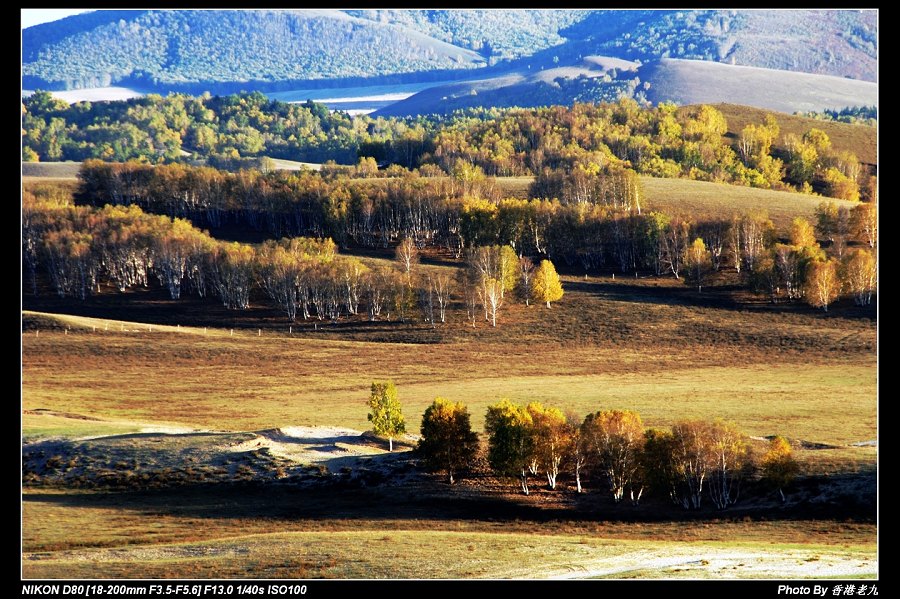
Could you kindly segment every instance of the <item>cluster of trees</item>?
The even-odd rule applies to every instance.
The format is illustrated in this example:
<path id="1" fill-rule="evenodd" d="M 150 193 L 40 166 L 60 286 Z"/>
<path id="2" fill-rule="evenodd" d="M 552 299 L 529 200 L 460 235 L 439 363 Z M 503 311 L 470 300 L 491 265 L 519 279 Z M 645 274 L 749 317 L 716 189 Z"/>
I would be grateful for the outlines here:
<path id="1" fill-rule="evenodd" d="M 468 253 L 468 267 L 457 277 L 418 269 L 419 251 L 410 237 L 397 244 L 395 264 L 369 267 L 353 256 L 340 255 L 333 240 L 300 237 L 266 241 L 258 245 L 219 242 L 183 219 L 145 213 L 137 206 L 77 207 L 57 199 L 26 192 L 23 197 L 23 261 L 35 293 L 37 270 L 44 269 L 59 295 L 83 299 L 98 290 L 104 282 L 122 291 L 135 287 L 146 287 L 154 275 L 174 300 L 180 298 L 185 287 L 202 297 L 213 292 L 228 309 L 248 309 L 252 292 L 257 289 L 293 322 L 299 317 L 335 320 L 362 314 L 374 322 L 385 312 L 404 322 L 416 318 L 418 308 L 425 323 L 445 322 L 455 293 L 463 294 L 473 327 L 481 311 L 494 327 L 503 302 L 515 291 L 525 301 L 534 300 L 549 305 L 562 297 L 563 290 L 553 264 L 545 259 L 536 269 L 529 258 L 517 256 L 509 246 L 478 247 Z"/>
<path id="2" fill-rule="evenodd" d="M 823 201 L 817 211 L 815 228 L 803 219 L 795 221 L 786 239 L 779 238 L 765 212 L 694 221 L 643 208 L 642 184 L 633 171 L 612 166 L 592 174 L 581 168 L 569 173 L 548 170 L 535 179 L 529 194 L 555 197 L 530 199 L 504 198 L 490 180 L 478 176 L 477 168 L 459 169 L 452 178 L 407 177 L 373 181 L 307 173 L 220 172 L 210 168 L 173 165 L 112 164 L 89 160 L 82 168 L 79 197 L 95 205 L 131 205 L 216 228 L 229 221 L 267 231 L 272 236 L 331 238 L 344 248 L 351 244 L 387 247 L 407 238 L 416 252 L 427 246 L 441 247 L 473 264 L 472 251 L 491 246 L 506 248 L 503 259 L 487 263 L 507 265 L 504 272 L 484 268 L 471 270 L 459 288 L 482 289 L 469 302 L 471 319 L 484 297 L 493 297 L 491 313 L 500 309 L 515 263 L 539 255 L 585 268 L 614 267 L 623 272 L 651 271 L 658 275 L 668 273 L 702 290 L 714 272 L 726 268 L 738 271 L 752 290 L 769 295 L 773 301 L 807 299 L 812 305 L 825 308 L 844 291 L 862 305 L 868 304 L 875 288 L 875 247 L 877 240 L 877 209 L 873 203 L 860 203 L 850 208 Z M 529 267 L 524 267 L 525 286 L 531 285 Z M 529 287 L 520 293 L 526 301 L 533 297 Z"/>
<path id="3" fill-rule="evenodd" d="M 527 305 L 533 300 L 550 308 L 552 303 L 562 298 L 564 291 L 553 263 L 543 259 L 538 266 L 527 256 L 518 256 L 509 244 L 474 247 L 467 252 L 467 268 L 458 272 L 457 281 L 463 292 L 468 317 L 474 328 L 481 307 L 485 320 L 496 326 L 497 317 L 504 304 L 514 292 Z"/>
<path id="4" fill-rule="evenodd" d="M 249 170 L 233 174 L 206 167 L 193 167 L 176 164 L 153 166 L 133 162 L 114 164 L 87 160 L 80 171 L 81 186 L 76 198 L 96 206 L 108 204 L 136 204 L 146 211 L 188 218 L 200 226 L 215 228 L 229 222 L 265 232 L 274 237 L 287 236 L 331 237 L 343 247 L 350 242 L 367 247 L 386 247 L 404 237 L 411 237 L 420 245 L 443 245 L 458 256 L 462 248 L 459 227 L 459 205 L 464 185 L 455 179 L 426 179 L 414 175 L 381 181 L 354 180 L 343 176 L 331 177 L 312 172 L 262 172 Z"/>
<path id="5" fill-rule="evenodd" d="M 632 99 L 620 99 L 617 103 L 585 104 L 505 111 L 493 118 L 459 117 L 435 131 L 432 152 L 423 154 L 421 161 L 435 163 L 448 173 L 459 160 L 477 165 L 489 176 L 539 175 L 545 169 L 571 171 L 581 168 L 590 172 L 611 164 L 630 168 L 639 173 L 659 177 L 695 179 L 774 189 L 814 191 L 833 197 L 859 200 L 859 188 L 870 186 L 869 177 L 853 154 L 847 151 L 833 151 L 828 135 L 814 127 L 801 137 L 791 134 L 779 138 L 780 128 L 771 114 L 764 123 L 747 125 L 734 142 L 724 136 L 729 129 L 724 115 L 713 107 L 705 105 L 677 109 L 674 104 L 662 103 L 655 107 L 642 107 Z"/>
<path id="6" fill-rule="evenodd" d="M 219 244 L 185 220 L 145 214 L 137 207 L 108 206 L 99 210 L 73 206 L 24 192 L 22 209 L 22 248 L 25 270 L 30 276 L 32 290 L 36 292 L 36 273 L 40 267 L 45 270 L 60 296 L 70 295 L 82 299 L 96 291 L 102 279 L 122 291 L 135 286 L 146 286 L 151 276 L 158 277 L 160 284 L 168 288 L 173 298 L 179 297 L 184 282 L 203 296 L 211 282 L 210 260 L 221 250 L 223 259 L 227 254 L 224 244 Z"/>
<path id="7" fill-rule="evenodd" d="M 549 489 L 557 489 L 560 473 L 568 473 L 578 493 L 583 492 L 583 481 L 590 477 L 605 487 L 615 504 L 627 498 L 636 506 L 647 489 L 666 497 L 686 509 L 699 509 L 705 496 L 719 509 L 724 509 L 738 501 L 741 482 L 758 468 L 785 499 L 782 490 L 800 470 L 792 456 L 790 444 L 782 437 L 771 438 L 768 450 L 757 463 L 752 454 L 748 438 L 734 424 L 718 420 L 686 420 L 677 422 L 669 429 L 645 429 L 639 414 L 628 410 L 605 410 L 589 414 L 585 418 L 534 402 L 524 405 L 502 400 L 487 409 L 485 424 L 487 438 L 487 459 L 495 475 L 515 479 L 524 494 L 529 494 L 529 479 L 536 476 L 544 478 Z M 471 430 L 469 412 L 464 404 L 437 398 L 423 415 L 418 450 L 429 469 L 446 473 L 451 485 L 457 474 L 471 466 L 479 451 L 477 435 Z"/>
<path id="8" fill-rule="evenodd" d="M 871 204 L 859 204 L 851 209 L 836 206 L 833 202 L 821 202 L 816 211 L 816 226 L 800 216 L 794 219 L 786 243 L 774 241 L 766 245 L 756 260 L 747 265 L 747 277 L 752 288 L 769 295 L 772 301 L 802 299 L 811 305 L 825 309 L 843 294 L 850 296 L 858 306 L 869 305 L 877 286 L 877 261 L 875 251 L 877 239 L 877 220 L 876 207 Z M 827 248 L 823 248 L 817 240 L 817 236 L 827 242 Z M 848 243 L 852 238 L 858 245 L 848 249 Z"/>

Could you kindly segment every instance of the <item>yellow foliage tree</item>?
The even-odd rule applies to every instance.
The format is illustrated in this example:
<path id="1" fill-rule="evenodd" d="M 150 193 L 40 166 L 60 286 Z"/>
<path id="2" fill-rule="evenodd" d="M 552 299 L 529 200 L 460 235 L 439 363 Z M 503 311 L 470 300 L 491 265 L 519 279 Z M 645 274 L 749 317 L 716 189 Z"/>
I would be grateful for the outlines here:
<path id="1" fill-rule="evenodd" d="M 532 286 L 532 296 L 535 301 L 545 303 L 549 309 L 552 301 L 557 301 L 563 297 L 563 289 L 559 277 L 553 264 L 548 260 L 543 260 L 540 265 L 535 271 Z"/>
<path id="2" fill-rule="evenodd" d="M 635 492 L 634 486 L 641 463 L 641 455 L 644 439 L 644 431 L 640 415 L 636 412 L 625 410 L 599 411 L 587 416 L 581 428 L 581 434 L 600 469 L 607 478 L 615 502 L 619 502 L 624 496 L 626 488 L 630 488 L 632 501 L 636 504 L 642 492 L 642 486 Z"/>
<path id="3" fill-rule="evenodd" d="M 707 248 L 702 238 L 698 237 L 685 250 L 684 263 L 687 268 L 686 282 L 697 285 L 698 292 L 702 292 L 702 286 L 708 275 L 712 270 L 712 263 L 711 254 Z"/>
<path id="4" fill-rule="evenodd" d="M 795 478 L 799 470 L 799 466 L 793 457 L 790 443 L 784 437 L 775 436 L 770 441 L 768 450 L 762 459 L 761 464 L 764 478 L 777 488 L 783 502 L 787 501 L 782 490 Z"/>
<path id="5" fill-rule="evenodd" d="M 809 268 L 806 281 L 806 291 L 805 296 L 809 304 L 814 307 L 820 307 L 827 312 L 829 306 L 838 296 L 840 292 L 840 281 L 838 277 L 837 261 L 833 259 L 828 261 L 814 262 Z"/>

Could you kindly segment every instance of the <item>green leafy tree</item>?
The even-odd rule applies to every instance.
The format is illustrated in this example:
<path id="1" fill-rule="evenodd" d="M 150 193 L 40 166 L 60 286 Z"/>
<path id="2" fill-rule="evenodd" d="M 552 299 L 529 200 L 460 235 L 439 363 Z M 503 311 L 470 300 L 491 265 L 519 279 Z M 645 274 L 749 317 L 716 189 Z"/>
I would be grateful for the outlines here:
<path id="1" fill-rule="evenodd" d="M 500 476 L 519 476 L 522 491 L 525 495 L 529 494 L 527 477 L 529 465 L 533 458 L 534 447 L 532 430 L 533 424 L 531 416 L 526 408 L 504 399 L 497 404 L 488 407 L 485 423 L 485 430 L 489 436 L 488 459 L 493 470 Z"/>
<path id="2" fill-rule="evenodd" d="M 417 446 L 417 450 L 432 470 L 441 470 L 446 472 L 450 485 L 454 483 L 455 473 L 469 465 L 478 451 L 478 438 L 476 433 L 471 430 L 470 417 L 465 404 L 438 397 L 424 412 L 420 431 L 422 436 Z"/>
<path id="3" fill-rule="evenodd" d="M 393 451 L 393 438 L 405 433 L 405 421 L 401 411 L 401 406 L 398 399 L 396 387 L 392 381 L 385 382 L 373 382 L 371 386 L 371 394 L 368 404 L 371 411 L 368 415 L 368 420 L 373 423 L 373 429 L 377 435 L 389 437 L 389 451 Z"/>
<path id="4" fill-rule="evenodd" d="M 559 277 L 553 264 L 548 260 L 543 260 L 539 266 L 535 271 L 532 286 L 532 296 L 535 301 L 545 303 L 549 309 L 552 301 L 557 301 L 563 297 L 563 289 Z"/>

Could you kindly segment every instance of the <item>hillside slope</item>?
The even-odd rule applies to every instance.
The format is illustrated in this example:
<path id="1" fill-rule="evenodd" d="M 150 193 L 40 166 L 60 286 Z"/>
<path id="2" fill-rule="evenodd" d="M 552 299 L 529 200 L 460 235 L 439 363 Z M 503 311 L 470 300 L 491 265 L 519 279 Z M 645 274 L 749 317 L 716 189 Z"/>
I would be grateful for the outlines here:
<path id="1" fill-rule="evenodd" d="M 792 133 L 800 137 L 814 127 L 826 133 L 835 149 L 851 151 L 863 163 L 870 165 L 877 165 L 877 128 L 855 124 L 818 120 L 800 116 L 768 111 L 768 110 L 741 105 L 719 103 L 714 106 L 726 117 L 728 128 L 727 136 L 736 137 L 746 125 L 762 123 L 770 113 L 774 117 L 780 128 L 781 138 L 774 143 L 774 147 L 782 149 L 784 135 Z"/>
<path id="2" fill-rule="evenodd" d="M 346 10 L 348 14 L 375 22 L 390 23 L 413 29 L 448 43 L 478 51 L 487 57 L 498 59 L 528 56 L 539 50 L 563 44 L 567 41 L 563 33 L 565 29 L 581 21 L 594 11 L 584 10 L 532 10 L 510 9 L 430 10 L 383 10 Z"/>
<path id="3" fill-rule="evenodd" d="M 377 111 L 381 116 L 400 116 L 431 113 L 444 114 L 460 109 L 478 106 L 511 107 L 532 107 L 590 101 L 614 101 L 620 97 L 634 97 L 654 103 L 670 101 L 680 105 L 692 104 L 733 103 L 789 113 L 878 104 L 878 87 L 876 83 L 832 76 L 725 64 L 699 60 L 665 59 L 644 64 L 607 57 L 588 56 L 577 63 L 533 72 L 520 70 L 489 78 L 473 79 L 433 87 Z"/>
<path id="4" fill-rule="evenodd" d="M 572 45 L 580 54 L 608 54 L 630 59 L 651 60 L 662 58 L 681 58 L 846 77 L 870 81 L 877 80 L 877 11 L 871 10 L 725 10 L 631 11 L 624 18 L 631 19 L 626 23 L 617 23 L 615 14 L 624 11 L 596 11 L 566 32 L 572 39 L 584 40 Z"/>
<path id="5" fill-rule="evenodd" d="M 716 103 L 721 102 L 741 104 L 783 112 L 816 111 L 845 107 L 878 104 L 878 85 L 875 83 L 825 75 L 689 60 L 665 59 L 640 68 L 640 79 L 652 83 L 646 97 L 652 102 L 673 101 L 678 104 Z"/>

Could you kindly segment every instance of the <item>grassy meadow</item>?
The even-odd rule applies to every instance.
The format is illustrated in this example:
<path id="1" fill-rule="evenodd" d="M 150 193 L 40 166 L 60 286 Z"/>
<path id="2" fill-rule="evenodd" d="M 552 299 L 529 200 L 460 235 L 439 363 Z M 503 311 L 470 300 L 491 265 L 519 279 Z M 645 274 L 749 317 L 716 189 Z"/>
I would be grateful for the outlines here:
<path id="1" fill-rule="evenodd" d="M 328 325 L 297 325 L 290 337 L 287 324 L 269 321 L 264 331 L 165 327 L 78 317 L 59 317 L 71 330 L 45 329 L 27 312 L 23 318 L 35 329 L 23 335 L 23 408 L 74 413 L 93 418 L 160 422 L 230 430 L 252 430 L 290 425 L 344 426 L 364 430 L 367 424 L 364 405 L 371 380 L 392 379 L 397 383 L 408 415 L 419 415 L 437 395 L 468 403 L 475 428 L 481 428 L 485 407 L 504 397 L 517 401 L 537 400 L 582 414 L 600 409 L 625 408 L 639 410 L 648 426 L 665 426 L 680 418 L 712 416 L 733 420 L 753 436 L 779 434 L 820 443 L 843 444 L 875 439 L 875 357 L 865 350 L 874 347 L 875 334 L 872 322 L 807 314 L 759 313 L 681 305 L 641 304 L 646 317 L 627 318 L 628 302 L 608 298 L 598 299 L 581 280 L 584 291 L 573 291 L 553 308 L 514 306 L 504 312 L 496 331 L 482 322 L 469 336 L 459 309 L 450 316 L 457 323 L 437 328 L 395 324 L 410 338 L 447 335 L 445 342 L 406 343 L 337 340 Z M 91 421 L 78 420 L 76 427 L 91 427 Z M 742 381 L 740 393 L 735 393 L 735 380 Z M 579 334 L 567 335 L 573 327 L 581 327 Z M 585 322 L 571 322 L 587 312 Z M 362 323 L 358 335 L 367 335 Z M 732 333 L 741 321 L 740 334 Z"/>

